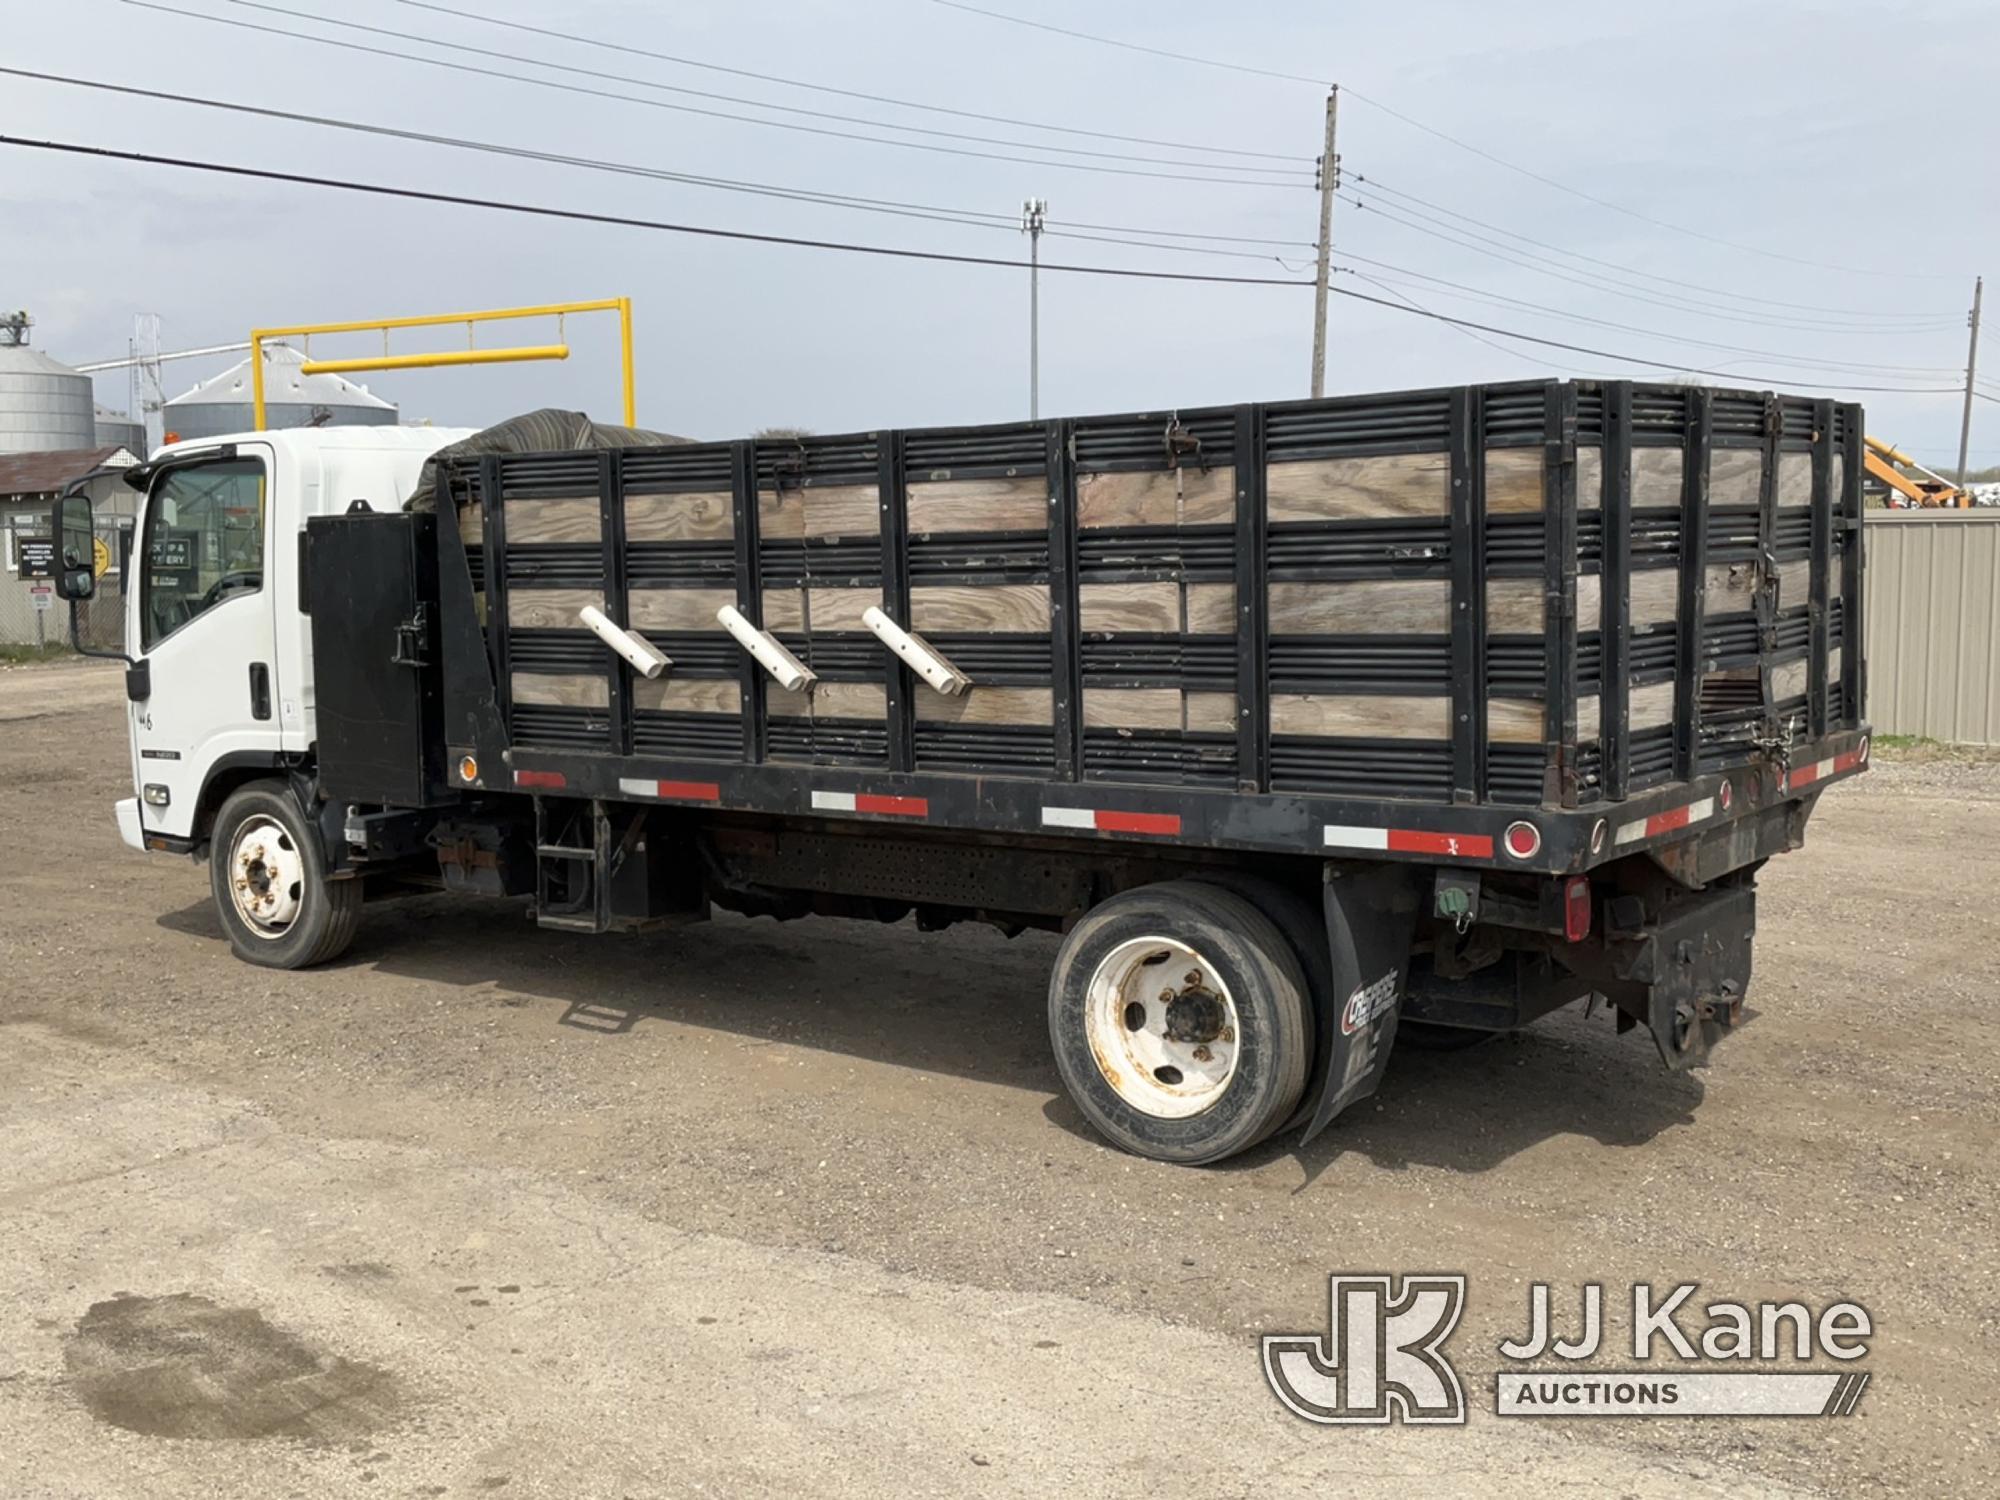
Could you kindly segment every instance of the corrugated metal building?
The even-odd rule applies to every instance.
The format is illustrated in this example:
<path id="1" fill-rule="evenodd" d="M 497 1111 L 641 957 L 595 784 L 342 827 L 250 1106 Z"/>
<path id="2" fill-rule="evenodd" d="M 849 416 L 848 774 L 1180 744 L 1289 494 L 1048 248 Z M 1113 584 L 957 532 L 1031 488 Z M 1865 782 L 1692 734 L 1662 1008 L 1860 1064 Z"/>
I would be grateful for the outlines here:
<path id="1" fill-rule="evenodd" d="M 1870 511 L 1863 530 L 1866 546 L 1864 632 L 1869 676 L 1867 714 L 1878 732 L 1978 745 L 2000 744 L 2000 510 Z"/>

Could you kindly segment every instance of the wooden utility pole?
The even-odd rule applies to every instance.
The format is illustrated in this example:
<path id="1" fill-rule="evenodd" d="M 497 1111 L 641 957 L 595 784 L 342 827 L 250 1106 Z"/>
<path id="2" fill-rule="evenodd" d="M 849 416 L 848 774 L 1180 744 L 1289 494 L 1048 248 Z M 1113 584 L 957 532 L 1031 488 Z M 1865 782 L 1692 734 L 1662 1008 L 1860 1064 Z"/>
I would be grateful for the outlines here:
<path id="1" fill-rule="evenodd" d="M 1321 196 L 1318 234 L 1314 333 L 1311 378 L 1311 395 L 1316 399 L 1324 395 L 1327 312 L 1329 289 L 1331 217 L 1335 189 L 1338 184 L 1339 160 L 1336 150 L 1338 86 L 1332 85 L 1326 102 L 1323 153 L 1320 157 L 1318 175 Z"/>
<path id="2" fill-rule="evenodd" d="M 1983 277 L 1975 278 L 1975 291 L 1969 319 L 1970 335 L 1960 445 L 1955 483 L 1963 490 L 1968 466 L 1970 431 L 1974 398 L 1974 386 L 1983 289 Z"/>
<path id="3" fill-rule="evenodd" d="M 1039 419 L 1039 240 L 1043 232 L 1047 205 L 1046 200 L 1035 199 L 1024 201 L 1022 229 L 1029 234 L 1031 243 L 1030 315 L 1030 420 Z"/>

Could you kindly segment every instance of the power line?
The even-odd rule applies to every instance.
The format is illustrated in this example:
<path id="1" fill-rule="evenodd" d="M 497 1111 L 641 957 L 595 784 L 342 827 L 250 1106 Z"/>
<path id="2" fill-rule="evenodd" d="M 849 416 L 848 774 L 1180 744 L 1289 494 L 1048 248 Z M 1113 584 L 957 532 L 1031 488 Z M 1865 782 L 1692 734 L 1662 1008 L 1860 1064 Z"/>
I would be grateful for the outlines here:
<path id="1" fill-rule="evenodd" d="M 1309 160 L 1286 153 L 1192 143 L 1056 124 L 909 100 L 720 64 L 638 46 L 510 20 L 422 0 L 395 0 L 404 6 L 579 45 L 767 83 L 923 112 L 1058 133 L 1213 154 L 1298 162 Z"/>
<path id="2" fill-rule="evenodd" d="M 1412 127 L 1489 162 L 1571 196 L 1654 227 L 1733 250 L 1799 266 L 1848 274 L 1911 280 L 1955 280 L 1960 278 L 1939 273 L 1898 272 L 1856 267 L 1809 259 L 1738 242 L 1663 220 L 1577 188 L 1523 166 L 1441 130 L 1343 85 L 1361 102 Z"/>
<path id="3" fill-rule="evenodd" d="M 133 7 L 243 30 L 290 38 L 318 45 L 478 76 L 497 78 L 562 92 L 641 105 L 647 107 L 827 137 L 963 157 L 1124 176 L 1265 188 L 1290 185 L 1269 180 L 1163 171 L 987 152 L 917 141 L 894 140 L 860 133 L 738 114 L 535 77 L 305 33 L 240 19 L 215 16 L 143 0 L 120 0 Z"/>
<path id="4" fill-rule="evenodd" d="M 1482 302 L 1536 312 L 1564 319 L 1724 352 L 1749 355 L 1798 366 L 1851 370 L 1859 374 L 1918 375 L 1948 377 L 1958 372 L 1952 367 L 1897 365 L 1848 360 L 1825 356 L 1799 357 L 1772 351 L 1718 342 L 1597 317 L 1490 292 L 1345 250 L 1341 251 L 1343 258 L 1412 278 Z"/>
<path id="5" fill-rule="evenodd" d="M 1376 110 L 1492 164 L 1528 178 L 1554 190 L 1661 229 L 1737 251 L 1795 265 L 1848 274 L 1912 280 L 1961 280 L 1947 274 L 1886 271 L 1813 260 L 1738 242 L 1663 220 L 1575 187 L 1510 160 L 1428 124 L 1341 83 L 1343 92 Z M 953 0 L 931 0 L 934 4 L 1011 24 L 1097 44 L 1198 65 L 1326 88 L 1333 80 L 1256 67 L 1149 46 L 1054 25 Z"/>
<path id="6" fill-rule="evenodd" d="M 0 145 L 91 158 L 198 171 L 238 178 L 326 188 L 388 198 L 474 208 L 521 215 L 746 242 L 855 253 L 906 260 L 1025 270 L 1027 261 L 729 229 L 498 200 L 70 143 L 0 135 Z M 1433 312 L 1347 289 L 1335 289 L 1336 295 L 1449 325 L 1620 363 L 1771 386 L 1905 394 L 1959 394 L 1959 387 L 1866 386 L 1739 374 L 1601 350 Z M 1254 277 L 1042 262 L 1043 271 L 1168 282 L 1252 286 L 1312 287 L 1313 281 L 1295 278 Z"/>
<path id="7" fill-rule="evenodd" d="M 1570 368 L 1526 355 L 1464 327 L 1456 327 L 1455 331 L 1489 348 L 1504 354 L 1513 359 L 1520 359 L 1543 368 L 1567 374 Z M 1416 311 L 1427 316 L 1437 316 L 1431 309 L 1393 288 L 1389 283 L 1363 272 L 1349 268 L 1341 268 L 1360 279 L 1378 287 Z"/>
<path id="8" fill-rule="evenodd" d="M 1027 270 L 1030 262 L 1022 260 L 767 233 L 521 203 L 329 177 L 70 143 L 0 135 L 0 145 L 204 172 L 228 176 L 339 190 L 398 199 L 486 209 L 530 216 L 747 242 L 856 253 L 899 259 Z M 1309 280 L 1041 262 L 1041 271 L 1178 282 L 1255 286 L 1312 286 Z"/>
<path id="9" fill-rule="evenodd" d="M 1245 164 L 1191 163 L 1182 160 L 1002 138 L 880 120 L 702 90 L 468 44 L 446 41 L 391 28 L 323 16 L 257 0 L 222 0 L 236 7 L 461 53 L 674 94 L 882 130 L 1099 159 L 1215 168 L 1225 166 L 1240 172 L 1304 177 L 1310 169 L 1304 166 L 1264 167 Z"/>
<path id="10" fill-rule="evenodd" d="M 1538 248 L 1643 279 L 1730 300 L 1834 316 L 1905 322 L 1922 322 L 1928 327 L 1940 322 L 1940 315 L 1932 313 L 1893 313 L 1859 309 L 1841 309 L 1746 294 L 1686 281 L 1607 260 L 1533 238 L 1430 201 L 1389 185 L 1375 176 L 1356 173 L 1353 179 L 1373 190 Z"/>
<path id="11" fill-rule="evenodd" d="M 1400 212 L 1349 196 L 1342 201 L 1416 232 L 1554 279 L 1611 293 L 1654 306 L 1748 325 L 1878 337 L 1927 330 L 1866 327 L 1767 315 L 1734 309 L 1723 309 L 1648 288 L 1635 288 L 1597 273 L 1566 266 L 1554 266 L 1457 226 L 1431 227 L 1420 221 L 1430 218 L 1417 210 L 1406 210 L 1417 218 L 1404 218 Z M 1431 218 L 1429 225 L 1436 226 L 1440 222 Z M 1943 322 L 1939 328 L 1954 326 Z"/>
<path id="12" fill-rule="evenodd" d="M 484 141 L 254 105 L 0 66 L 0 74 L 63 86 L 368 135 L 720 190 L 923 220 L 1018 232 L 1018 217 L 984 211 L 879 199 L 699 174 Z M 1274 254 L 1157 241 L 1190 238 L 1310 249 L 1299 241 L 1261 241 L 1249 236 L 1218 236 L 1136 226 L 1078 223 L 1045 231 L 1068 238 L 1178 252 L 1284 262 Z"/>
<path id="13" fill-rule="evenodd" d="M 1331 80 L 1235 63 L 1220 59 L 1193 55 L 1084 32 L 986 9 L 954 0 L 934 0 L 938 5 L 1012 24 L 1120 49 L 1238 73 L 1309 84 L 1323 88 L 1330 87 Z"/>

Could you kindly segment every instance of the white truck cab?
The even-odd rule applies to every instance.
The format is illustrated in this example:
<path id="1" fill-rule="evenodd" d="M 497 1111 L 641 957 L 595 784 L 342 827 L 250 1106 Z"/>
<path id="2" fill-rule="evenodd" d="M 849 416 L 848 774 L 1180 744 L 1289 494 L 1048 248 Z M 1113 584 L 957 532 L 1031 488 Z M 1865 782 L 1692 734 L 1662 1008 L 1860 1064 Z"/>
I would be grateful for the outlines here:
<path id="1" fill-rule="evenodd" d="M 133 473 L 146 490 L 137 520 L 125 604 L 129 729 L 136 795 L 116 806 L 121 835 L 132 847 L 186 853 L 202 839 L 202 821 L 232 782 L 278 769 L 311 750 L 315 732 L 310 628 L 300 597 L 300 543 L 309 516 L 345 512 L 358 504 L 377 511 L 397 511 L 416 486 L 425 460 L 438 449 L 472 434 L 469 429 L 368 426 L 249 433 L 169 444 Z"/>

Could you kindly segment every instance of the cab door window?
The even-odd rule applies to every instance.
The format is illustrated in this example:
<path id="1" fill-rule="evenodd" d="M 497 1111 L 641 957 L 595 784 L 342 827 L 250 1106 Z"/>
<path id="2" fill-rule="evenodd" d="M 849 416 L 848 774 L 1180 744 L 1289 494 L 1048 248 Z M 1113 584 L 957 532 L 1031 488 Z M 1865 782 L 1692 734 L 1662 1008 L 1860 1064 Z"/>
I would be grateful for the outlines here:
<path id="1" fill-rule="evenodd" d="M 141 556 L 142 649 L 149 649 L 229 597 L 262 590 L 266 487 L 262 462 L 242 457 L 168 469 L 155 484 L 149 497 Z"/>

